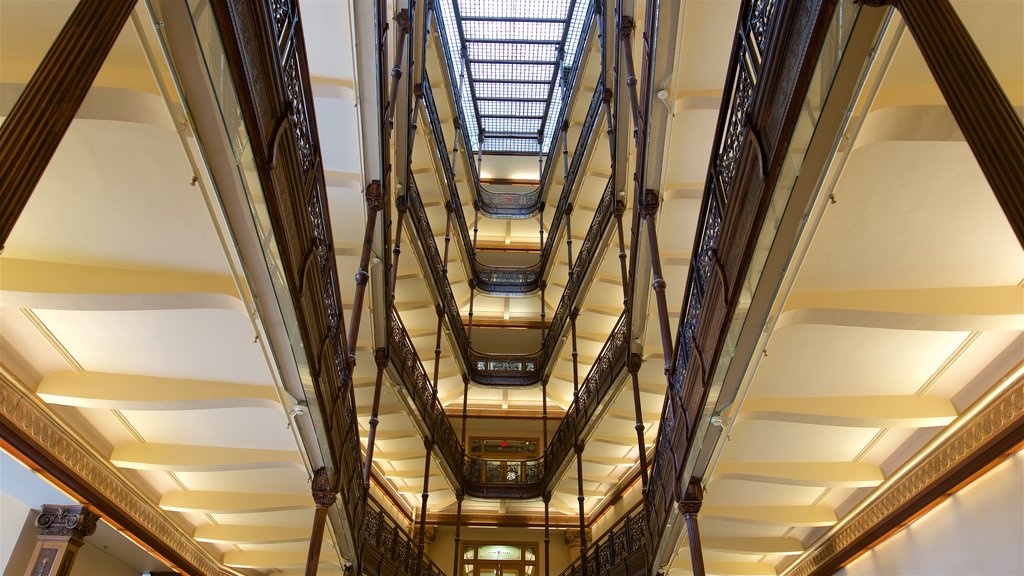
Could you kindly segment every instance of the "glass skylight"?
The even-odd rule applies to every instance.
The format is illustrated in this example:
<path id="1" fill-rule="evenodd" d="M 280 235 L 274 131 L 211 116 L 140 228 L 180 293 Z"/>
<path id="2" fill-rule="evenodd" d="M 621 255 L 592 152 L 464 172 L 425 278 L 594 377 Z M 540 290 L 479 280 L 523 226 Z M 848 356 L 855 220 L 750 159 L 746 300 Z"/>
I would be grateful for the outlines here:
<path id="1" fill-rule="evenodd" d="M 559 126 L 568 89 L 564 82 L 574 80 L 580 49 L 592 11 L 592 0 L 436 0 L 435 6 L 463 128 L 474 152 L 526 154 L 548 153 Z"/>

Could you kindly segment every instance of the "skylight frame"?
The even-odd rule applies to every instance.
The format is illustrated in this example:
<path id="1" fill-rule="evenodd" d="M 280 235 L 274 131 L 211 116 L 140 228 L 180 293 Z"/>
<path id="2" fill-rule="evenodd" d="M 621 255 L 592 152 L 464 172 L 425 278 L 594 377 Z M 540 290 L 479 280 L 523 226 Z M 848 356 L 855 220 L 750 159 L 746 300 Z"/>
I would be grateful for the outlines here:
<path id="1" fill-rule="evenodd" d="M 467 153 L 550 155 L 569 100 L 567 96 L 576 78 L 593 11 L 593 0 L 536 0 L 509 4 L 482 0 L 436 0 L 435 15 L 448 65 L 448 74 L 455 93 L 456 107 L 461 120 Z M 563 85 L 563 70 L 566 66 L 571 69 L 568 86 Z M 538 116 L 534 103 L 544 105 L 537 125 Z M 483 102 L 499 103 L 499 106 L 481 106 Z M 532 15 L 521 16 L 524 11 Z"/>

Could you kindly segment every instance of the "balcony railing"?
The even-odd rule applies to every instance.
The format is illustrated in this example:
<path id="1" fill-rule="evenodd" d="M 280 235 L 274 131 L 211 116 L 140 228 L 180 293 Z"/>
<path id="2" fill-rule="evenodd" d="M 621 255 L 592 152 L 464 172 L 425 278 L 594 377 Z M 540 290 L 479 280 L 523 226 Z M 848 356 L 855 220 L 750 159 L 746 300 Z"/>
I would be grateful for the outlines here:
<path id="1" fill-rule="evenodd" d="M 536 498 L 553 485 L 562 467 L 573 452 L 576 438 L 583 437 L 589 426 L 595 424 L 598 412 L 606 406 L 615 384 L 624 373 L 628 357 L 625 315 L 621 316 L 586 377 L 580 385 L 578 399 L 567 410 L 543 455 L 539 458 L 528 460 L 487 459 L 469 456 L 448 418 L 431 385 L 429 376 L 421 361 L 398 313 L 392 312 L 390 328 L 390 363 L 398 373 L 401 386 L 416 409 L 455 482 L 465 490 L 466 495 L 475 497 Z"/>
<path id="2" fill-rule="evenodd" d="M 558 153 L 557 140 L 556 136 L 546 156 L 545 167 L 540 180 L 541 186 L 531 192 L 514 194 L 500 193 L 487 190 L 479 183 L 480 179 L 475 164 L 471 161 L 467 162 L 471 173 L 470 181 L 473 185 L 474 201 L 487 215 L 497 218 L 527 218 L 539 210 L 544 199 L 544 188 L 543 183 L 548 181 L 551 166 Z M 570 87 L 576 87 L 582 60 L 593 22 L 595 11 L 592 5 L 583 20 L 580 43 L 584 48 L 577 51 L 570 67 L 571 73 L 567 80 Z M 455 67 L 451 66 L 453 56 L 448 50 L 448 43 L 442 42 L 444 49 L 444 67 L 448 76 L 449 85 L 453 87 L 460 85 L 460 80 L 454 76 Z M 555 127 L 561 127 L 570 113 L 571 103 L 567 103 L 560 112 Z M 468 153 L 472 153 L 471 140 L 468 134 L 462 133 L 462 148 Z M 462 127 L 471 125 L 462 115 L 462 107 L 455 103 L 453 108 L 460 118 Z M 445 27 L 444 19 L 435 15 L 435 21 L 439 31 Z M 474 125 L 479 126 L 478 119 L 474 119 Z"/>
<path id="3" fill-rule="evenodd" d="M 431 576 L 445 576 L 444 572 L 436 565 L 426 553 L 420 554 L 418 544 L 387 514 L 371 503 L 366 507 L 362 531 L 363 540 L 362 551 L 362 574 L 373 576 L 396 575 Z"/>
<path id="4" fill-rule="evenodd" d="M 453 207 L 457 233 L 467 257 L 468 268 L 477 288 L 485 292 L 496 294 L 521 294 L 537 291 L 540 287 L 543 276 L 549 265 L 549 261 L 558 248 L 556 244 L 565 211 L 577 182 L 605 95 L 603 83 L 599 82 L 592 97 L 570 164 L 547 236 L 537 264 L 529 266 L 516 266 L 502 267 L 490 266 L 479 262 L 470 235 L 461 197 L 455 180 L 452 161 L 449 155 L 432 91 L 428 82 L 424 82 L 422 91 L 424 107 L 436 146 L 447 196 Z M 523 194 L 505 194 L 493 199 L 496 203 L 513 202 L 512 196 L 522 198 Z"/>
<path id="5" fill-rule="evenodd" d="M 579 300 L 585 288 L 584 281 L 593 267 L 599 265 L 595 256 L 613 221 L 615 201 L 610 187 L 606 188 L 577 255 L 573 268 L 554 314 L 542 348 L 532 353 L 519 355 L 484 353 L 472 348 L 468 333 L 463 326 L 461 314 L 453 292 L 421 198 L 413 179 L 412 188 L 408 193 L 408 215 L 415 231 L 422 252 L 427 261 L 428 276 L 443 304 L 442 308 L 452 337 L 472 380 L 481 385 L 508 386 L 529 386 L 539 383 L 545 372 L 568 321 L 572 308 Z"/>

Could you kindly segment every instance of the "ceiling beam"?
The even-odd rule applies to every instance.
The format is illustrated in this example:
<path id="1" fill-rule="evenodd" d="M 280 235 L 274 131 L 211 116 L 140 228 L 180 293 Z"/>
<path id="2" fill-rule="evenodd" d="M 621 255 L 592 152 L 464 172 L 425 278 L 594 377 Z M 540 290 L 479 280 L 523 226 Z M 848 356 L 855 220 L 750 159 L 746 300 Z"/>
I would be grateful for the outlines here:
<path id="1" fill-rule="evenodd" d="M 164 494 L 160 499 L 159 507 L 164 510 L 179 512 L 214 514 L 251 513 L 290 510 L 312 509 L 315 505 L 312 497 L 308 494 L 252 493 L 211 491 L 173 491 Z"/>
<path id="2" fill-rule="evenodd" d="M 938 288 L 815 292 L 794 293 L 787 301 L 776 327 L 803 324 L 861 327 L 902 330 L 961 331 L 1024 330 L 1024 286 L 977 286 Z"/>
<path id="3" fill-rule="evenodd" d="M 248 315 L 230 276 L 183 272 L 149 271 L 5 258 L 0 276 L 0 296 L 5 306 L 35 309 L 89 311 L 162 310 L 218 309 L 232 310 Z"/>
<path id="4" fill-rule="evenodd" d="M 113 373 L 59 371 L 45 375 L 37 388 L 37 393 L 46 403 L 79 407 L 121 410 L 188 410 L 245 407 L 280 407 L 277 393 L 272 386 L 217 382 Z"/>
<path id="5" fill-rule="evenodd" d="M 745 401 L 736 421 L 766 420 L 817 425 L 871 428 L 908 428 L 946 426 L 956 418 L 957 414 L 951 402 L 944 398 L 920 396 L 894 396 L 767 398 L 753 398 Z"/>
<path id="6" fill-rule="evenodd" d="M 244 525 L 209 524 L 196 527 L 193 537 L 198 541 L 202 542 L 232 544 L 273 544 L 297 542 L 308 542 L 310 537 L 310 528 L 305 527 Z"/>
<path id="7" fill-rule="evenodd" d="M 884 479 L 881 470 L 875 465 L 862 462 L 721 462 L 713 469 L 712 482 L 720 480 L 739 480 L 796 486 L 827 487 L 844 487 L 853 488 L 878 486 Z"/>
<path id="8" fill-rule="evenodd" d="M 110 457 L 111 463 L 121 468 L 144 470 L 203 472 L 218 471 L 287 468 L 303 469 L 303 464 L 298 452 L 282 450 L 251 449 L 217 446 L 203 446 L 129 442 L 116 446 Z"/>
<path id="9" fill-rule="evenodd" d="M 308 552 L 304 551 L 299 552 L 283 551 L 243 551 L 233 550 L 225 553 L 222 560 L 225 565 L 236 568 L 262 570 L 279 569 L 285 567 L 300 567 L 306 564 Z M 335 566 L 340 566 L 340 562 L 332 552 L 320 555 L 320 563 Z M 333 547 L 329 545 L 322 549 L 330 552 Z"/>
<path id="10" fill-rule="evenodd" d="M 701 538 L 701 544 L 703 549 L 737 554 L 764 555 L 797 555 L 803 552 L 804 548 L 798 539 L 794 538 L 772 537 L 722 537 L 718 538 Z"/>
<path id="11" fill-rule="evenodd" d="M 713 518 L 767 525 L 802 527 L 810 527 L 831 526 L 837 522 L 836 514 L 832 509 L 822 506 L 723 506 L 703 505 L 700 511 L 701 518 Z"/>

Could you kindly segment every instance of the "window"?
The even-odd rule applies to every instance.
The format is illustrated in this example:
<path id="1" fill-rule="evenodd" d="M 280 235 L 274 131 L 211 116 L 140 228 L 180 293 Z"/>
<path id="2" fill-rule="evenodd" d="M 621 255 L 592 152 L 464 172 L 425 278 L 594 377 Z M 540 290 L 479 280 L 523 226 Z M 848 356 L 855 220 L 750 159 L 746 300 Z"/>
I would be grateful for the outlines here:
<path id="1" fill-rule="evenodd" d="M 459 572 L 460 576 L 537 576 L 538 553 L 538 543 L 464 543 L 462 549 L 461 562 L 462 566 Z"/>
<path id="2" fill-rule="evenodd" d="M 546 154 L 558 128 L 580 58 L 580 48 L 588 31 L 592 13 L 592 2 L 584 0 L 524 0 L 508 4 L 484 0 L 438 0 L 436 13 L 448 61 L 450 77 L 464 128 L 474 152 Z"/>

